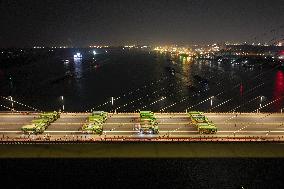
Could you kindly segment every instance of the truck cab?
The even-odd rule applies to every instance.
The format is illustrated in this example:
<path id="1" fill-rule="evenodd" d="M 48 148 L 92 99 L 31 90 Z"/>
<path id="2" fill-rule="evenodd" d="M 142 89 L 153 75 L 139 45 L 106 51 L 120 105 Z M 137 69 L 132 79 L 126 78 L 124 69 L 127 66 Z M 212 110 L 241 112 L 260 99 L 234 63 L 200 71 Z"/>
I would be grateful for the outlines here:
<path id="1" fill-rule="evenodd" d="M 191 121 L 198 130 L 199 133 L 202 134 L 215 134 L 217 132 L 217 128 L 214 123 L 207 118 L 204 114 L 203 112 L 193 111 L 192 112 L 188 112 L 189 117 Z"/>
<path id="2" fill-rule="evenodd" d="M 140 118 L 149 117 L 154 117 L 154 113 L 150 111 L 140 111 Z"/>
<path id="3" fill-rule="evenodd" d="M 44 132 L 47 126 L 46 124 L 42 123 L 33 123 L 35 124 L 26 125 L 21 128 L 22 131 L 26 134 L 40 134 Z"/>
<path id="4" fill-rule="evenodd" d="M 105 122 L 107 119 L 108 113 L 103 111 L 93 111 L 92 114 L 93 117 L 95 117 L 103 119 Z"/>

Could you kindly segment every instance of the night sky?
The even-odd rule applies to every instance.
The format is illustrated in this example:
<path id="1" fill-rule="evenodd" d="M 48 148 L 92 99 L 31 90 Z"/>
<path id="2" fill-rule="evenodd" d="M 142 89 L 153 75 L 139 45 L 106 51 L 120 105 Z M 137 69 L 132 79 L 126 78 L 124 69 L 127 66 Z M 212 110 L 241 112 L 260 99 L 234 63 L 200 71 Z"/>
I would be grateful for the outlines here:
<path id="1" fill-rule="evenodd" d="M 264 42 L 269 40 L 276 36 L 279 37 L 283 36 L 284 12 L 284 0 L 154 0 L 57 0 L 0 0 L 0 47 L 20 47 L 69 45 L 76 46 L 86 46 L 99 44 L 106 45 L 147 44 L 154 45 L 173 44 L 173 43 L 182 45 L 186 44 L 219 42 L 258 41 Z"/>

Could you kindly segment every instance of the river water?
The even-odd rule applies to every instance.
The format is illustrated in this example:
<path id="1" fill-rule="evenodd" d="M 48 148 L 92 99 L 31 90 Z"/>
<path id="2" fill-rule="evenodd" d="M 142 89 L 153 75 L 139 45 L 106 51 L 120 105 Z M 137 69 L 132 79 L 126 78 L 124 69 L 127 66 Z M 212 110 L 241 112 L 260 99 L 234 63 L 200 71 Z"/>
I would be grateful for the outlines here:
<path id="1" fill-rule="evenodd" d="M 64 104 L 64 111 L 87 111 L 92 109 L 97 110 L 124 112 L 131 112 L 141 110 L 180 112 L 188 110 L 198 110 L 210 112 L 223 112 L 232 111 L 251 112 L 262 106 L 260 111 L 271 112 L 279 112 L 284 105 L 282 97 L 284 93 L 284 73 L 281 69 L 267 67 L 262 69 L 258 68 L 249 69 L 241 66 L 209 60 L 193 60 L 187 57 L 177 56 L 171 56 L 145 50 L 126 50 L 118 49 L 96 49 L 96 56 L 91 49 L 66 49 L 50 50 L 35 58 L 30 63 L 19 66 L 14 66 L 0 70 L 3 74 L 0 83 L 1 96 L 12 96 L 14 100 L 30 106 L 40 110 L 60 110 Z M 30 108 L 14 103 L 14 109 L 19 110 L 33 110 Z M 0 103 L 7 107 L 11 107 L 13 105 L 8 101 L 1 98 Z M 74 55 L 79 51 L 82 55 L 82 59 L 74 59 Z M 8 109 L 0 106 L 2 111 Z M 206 81 L 201 82 L 200 78 Z M 276 101 L 268 105 L 271 101 Z"/>
<path id="2" fill-rule="evenodd" d="M 95 55 L 88 49 L 65 49 L 47 52 L 35 58 L 28 64 L 6 68 L 0 70 L 0 95 L 5 96 L 12 96 L 14 100 L 41 110 L 59 110 L 64 103 L 65 111 L 86 111 L 91 109 L 111 111 L 115 110 L 123 112 L 133 111 L 141 109 L 157 111 L 180 111 L 191 110 L 214 111 L 240 111 L 251 112 L 260 106 L 264 106 L 274 100 L 276 101 L 260 111 L 279 111 L 283 104 L 282 98 L 284 89 L 284 82 L 283 71 L 271 68 L 257 69 L 246 69 L 240 66 L 205 60 L 193 60 L 182 57 L 171 57 L 147 51 L 112 49 L 105 50 L 99 49 Z M 228 159 L 104 159 L 78 159 L 61 160 L 63 159 L 26 160 L 22 161 L 9 159 L 1 161 L 0 165 L 5 181 L 11 185 L 12 178 L 21 178 L 26 180 L 35 176 L 35 182 L 17 182 L 18 188 L 40 185 L 51 179 L 48 185 L 58 187 L 68 185 L 91 188 L 95 185 L 104 188 L 111 188 L 115 182 L 118 186 L 126 188 L 157 188 L 168 186 L 165 188 L 284 188 L 279 172 L 284 166 L 280 159 L 235 159 Z M 2 106 L 11 107 L 12 103 L 2 98 L 0 102 L 0 110 L 7 110 Z M 14 109 L 19 110 L 33 110 L 28 107 L 14 103 Z M 82 52 L 83 59 L 74 59 L 73 55 L 78 52 Z M 208 80 L 208 85 L 199 82 L 201 78 Z M 113 106 L 110 97 L 114 97 Z M 210 99 L 213 95 L 212 104 Z"/>

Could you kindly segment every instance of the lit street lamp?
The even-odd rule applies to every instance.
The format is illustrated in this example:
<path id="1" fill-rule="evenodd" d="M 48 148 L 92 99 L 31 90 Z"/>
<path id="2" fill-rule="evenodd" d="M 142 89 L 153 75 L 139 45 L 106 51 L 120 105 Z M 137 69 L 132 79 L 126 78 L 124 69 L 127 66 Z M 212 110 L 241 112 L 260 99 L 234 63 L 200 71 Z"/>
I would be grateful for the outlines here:
<path id="1" fill-rule="evenodd" d="M 111 97 L 111 103 L 113 107 L 114 101 L 114 97 Z"/>
<path id="2" fill-rule="evenodd" d="M 262 108 L 262 104 L 263 100 L 265 97 L 264 96 L 260 96 L 260 102 L 259 107 L 257 113 L 259 113 L 261 108 Z"/>
<path id="3" fill-rule="evenodd" d="M 212 96 L 210 102 L 211 108 L 213 105 L 213 100 L 214 96 Z"/>
<path id="4" fill-rule="evenodd" d="M 260 107 L 261 109 L 261 104 L 263 100 L 264 96 L 261 96 L 260 99 Z"/>
<path id="5" fill-rule="evenodd" d="M 14 111 L 14 105 L 12 96 L 9 96 L 9 98 L 11 102 L 11 107 L 12 109 L 10 110 Z"/>
<path id="6" fill-rule="evenodd" d="M 111 102 L 112 108 L 113 110 L 114 101 L 114 97 L 111 97 Z M 113 112 L 116 113 L 116 110 Z"/>
<path id="7" fill-rule="evenodd" d="M 65 107 L 64 106 L 64 96 L 61 96 L 62 106 L 62 110 L 63 112 Z"/>

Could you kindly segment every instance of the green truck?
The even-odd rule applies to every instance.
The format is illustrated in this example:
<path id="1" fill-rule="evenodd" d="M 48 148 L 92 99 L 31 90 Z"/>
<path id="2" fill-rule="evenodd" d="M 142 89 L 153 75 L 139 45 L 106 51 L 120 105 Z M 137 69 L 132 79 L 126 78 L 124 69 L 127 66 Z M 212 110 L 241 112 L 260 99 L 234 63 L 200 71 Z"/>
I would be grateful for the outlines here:
<path id="1" fill-rule="evenodd" d="M 140 111 L 140 118 L 155 118 L 155 116 L 153 112 L 149 111 Z"/>
<path id="2" fill-rule="evenodd" d="M 198 129 L 198 132 L 201 134 L 215 134 L 217 131 L 217 127 L 211 122 L 207 122 L 209 123 L 198 123 L 196 124 Z"/>
<path id="3" fill-rule="evenodd" d="M 35 124 L 26 125 L 21 128 L 21 129 L 24 133 L 25 134 L 40 134 L 44 132 L 48 126 L 48 124 L 44 123 L 33 123 Z"/>
<path id="4" fill-rule="evenodd" d="M 203 112 L 193 111 L 192 112 L 188 112 L 189 117 L 192 123 L 196 124 L 199 123 L 205 123 L 209 121 L 207 117 L 205 116 Z"/>
<path id="5" fill-rule="evenodd" d="M 197 128 L 199 133 L 202 134 L 215 134 L 217 132 L 217 128 L 214 123 L 207 118 L 204 114 L 203 112 L 193 111 L 192 112 L 188 112 L 188 115 L 190 119 L 192 124 Z"/>
<path id="6" fill-rule="evenodd" d="M 156 118 L 153 112 L 149 111 L 140 111 L 140 123 L 139 130 L 141 134 L 158 134 L 159 132 L 158 123 Z"/>
<path id="7" fill-rule="evenodd" d="M 82 129 L 84 133 L 92 133 L 101 135 L 103 132 L 103 128 L 102 123 L 96 122 L 88 122 L 90 123 L 85 123 L 82 127 Z"/>
<path id="8" fill-rule="evenodd" d="M 43 123 L 47 124 L 48 125 L 52 122 L 48 119 L 44 118 L 45 119 L 38 118 L 34 120 L 32 120 L 32 124 Z"/>
<path id="9" fill-rule="evenodd" d="M 86 123 L 82 126 L 82 129 L 83 133 L 92 133 L 101 135 L 103 131 L 103 124 L 107 119 L 108 113 L 103 111 L 94 111 L 88 118 Z"/>
<path id="10" fill-rule="evenodd" d="M 92 113 L 92 117 L 95 118 L 102 119 L 104 123 L 107 119 L 108 115 L 108 113 L 107 112 L 101 111 L 95 111 L 93 112 Z"/>
<path id="11" fill-rule="evenodd" d="M 104 123 L 104 119 L 101 117 L 99 117 L 93 116 L 92 115 L 88 117 L 88 122 L 97 122 Z"/>
<path id="12" fill-rule="evenodd" d="M 149 120 L 145 119 L 141 121 L 140 122 L 140 133 L 143 134 L 158 134 L 159 132 L 159 130 L 157 122 L 153 123 L 155 122 L 153 122 Z"/>
<path id="13" fill-rule="evenodd" d="M 38 118 L 35 119 L 30 122 L 32 123 L 28 125 L 24 125 L 21 129 L 25 134 L 40 134 L 44 132 L 51 123 L 55 121 L 60 117 L 60 113 L 58 112 L 48 112 L 46 113 L 41 113 Z"/>
<path id="14" fill-rule="evenodd" d="M 52 122 L 53 122 L 59 118 L 60 118 L 60 113 L 55 111 L 53 112 L 51 112 L 41 113 L 39 117 L 43 119 L 49 119 L 51 123 Z"/>

